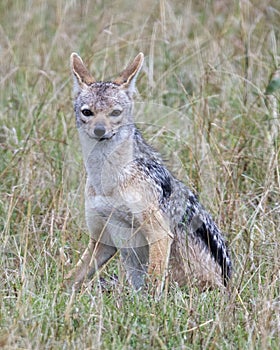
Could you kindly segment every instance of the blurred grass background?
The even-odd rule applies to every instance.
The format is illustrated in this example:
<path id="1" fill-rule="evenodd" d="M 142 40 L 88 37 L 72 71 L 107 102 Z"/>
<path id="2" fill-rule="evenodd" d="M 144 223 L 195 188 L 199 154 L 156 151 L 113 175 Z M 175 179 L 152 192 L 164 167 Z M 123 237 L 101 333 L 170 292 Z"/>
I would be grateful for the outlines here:
<path id="1" fill-rule="evenodd" d="M 13 349 L 278 349 L 280 337 L 280 272 L 279 251 L 280 203 L 279 150 L 279 37 L 280 9 L 279 0 L 226 1 L 106 1 L 2 0 L 0 4 L 0 144 L 1 148 L 0 169 L 0 348 Z M 137 85 L 139 92 L 135 111 L 136 119 L 147 139 L 163 152 L 175 174 L 198 192 L 203 202 L 226 234 L 235 264 L 230 296 L 215 291 L 202 294 L 195 290 L 181 289 L 171 284 L 168 292 L 158 303 L 149 297 L 134 293 L 125 282 L 102 293 L 97 283 L 73 298 L 62 289 L 63 275 L 77 259 L 88 240 L 84 217 L 83 194 L 85 175 L 76 130 L 71 98 L 72 85 L 68 58 L 73 50 L 80 54 L 98 80 L 114 78 L 140 50 L 145 54 L 145 64 Z M 114 273 L 123 274 L 117 260 L 103 271 L 105 277 Z"/>

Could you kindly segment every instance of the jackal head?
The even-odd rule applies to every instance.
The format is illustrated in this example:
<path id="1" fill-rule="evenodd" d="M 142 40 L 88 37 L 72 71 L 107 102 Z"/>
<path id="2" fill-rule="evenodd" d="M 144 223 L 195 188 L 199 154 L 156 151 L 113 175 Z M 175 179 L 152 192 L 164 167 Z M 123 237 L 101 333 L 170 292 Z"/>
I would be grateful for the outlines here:
<path id="1" fill-rule="evenodd" d="M 128 65 L 115 81 L 105 82 L 99 82 L 94 79 L 85 66 L 79 55 L 72 53 L 71 58 L 71 66 L 74 82 L 74 106 L 76 117 L 77 127 L 83 129 L 89 137 L 101 141 L 108 140 L 114 137 L 120 127 L 133 123 L 132 111 L 133 103 L 132 99 L 137 76 L 141 69 L 143 63 L 144 57 L 143 53 L 139 53 L 135 58 L 132 63 Z"/>

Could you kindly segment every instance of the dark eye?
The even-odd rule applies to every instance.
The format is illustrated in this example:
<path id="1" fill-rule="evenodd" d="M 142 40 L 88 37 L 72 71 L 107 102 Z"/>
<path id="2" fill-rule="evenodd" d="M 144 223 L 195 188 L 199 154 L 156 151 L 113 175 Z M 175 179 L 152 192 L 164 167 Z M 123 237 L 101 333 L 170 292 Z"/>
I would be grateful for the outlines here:
<path id="1" fill-rule="evenodd" d="M 110 116 L 116 117 L 120 115 L 122 112 L 121 110 L 113 110 L 110 114 Z"/>
<path id="2" fill-rule="evenodd" d="M 82 112 L 83 115 L 87 117 L 92 116 L 93 116 L 93 112 L 91 110 L 87 109 L 83 109 Z"/>

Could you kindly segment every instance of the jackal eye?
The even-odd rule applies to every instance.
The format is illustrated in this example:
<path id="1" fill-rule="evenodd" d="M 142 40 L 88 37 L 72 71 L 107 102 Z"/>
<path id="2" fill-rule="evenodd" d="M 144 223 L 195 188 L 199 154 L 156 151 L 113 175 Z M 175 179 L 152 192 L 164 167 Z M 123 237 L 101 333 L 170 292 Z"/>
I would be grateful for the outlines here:
<path id="1" fill-rule="evenodd" d="M 121 110 L 115 109 L 117 110 L 113 110 L 110 114 L 110 116 L 116 117 L 120 115 L 122 112 Z"/>
<path id="2" fill-rule="evenodd" d="M 87 117 L 92 116 L 93 116 L 93 112 L 89 109 L 85 109 L 87 108 L 81 110 L 81 111 L 83 115 Z"/>

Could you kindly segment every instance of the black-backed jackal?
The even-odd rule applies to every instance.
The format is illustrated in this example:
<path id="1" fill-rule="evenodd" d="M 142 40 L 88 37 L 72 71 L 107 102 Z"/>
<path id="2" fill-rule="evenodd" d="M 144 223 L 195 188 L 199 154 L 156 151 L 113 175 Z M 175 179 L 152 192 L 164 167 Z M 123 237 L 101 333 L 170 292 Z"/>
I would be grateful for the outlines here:
<path id="1" fill-rule="evenodd" d="M 230 257 L 223 236 L 211 217 L 188 187 L 178 180 L 166 169 L 159 154 L 145 142 L 133 121 L 133 96 L 136 78 L 142 66 L 144 57 L 140 52 L 115 81 L 98 82 L 90 74 L 79 56 L 73 52 L 71 56 L 71 65 L 74 81 L 74 106 L 78 131 L 80 139 L 87 176 L 85 195 L 85 205 L 87 226 L 90 232 L 90 240 L 88 246 L 75 267 L 66 277 L 67 283 L 77 288 L 86 278 L 91 276 L 119 250 L 130 283 L 138 290 L 147 282 L 153 285 L 155 294 L 160 296 L 167 274 L 180 285 L 196 285 L 202 288 L 217 286 L 222 288 L 227 285 L 232 270 Z"/>

